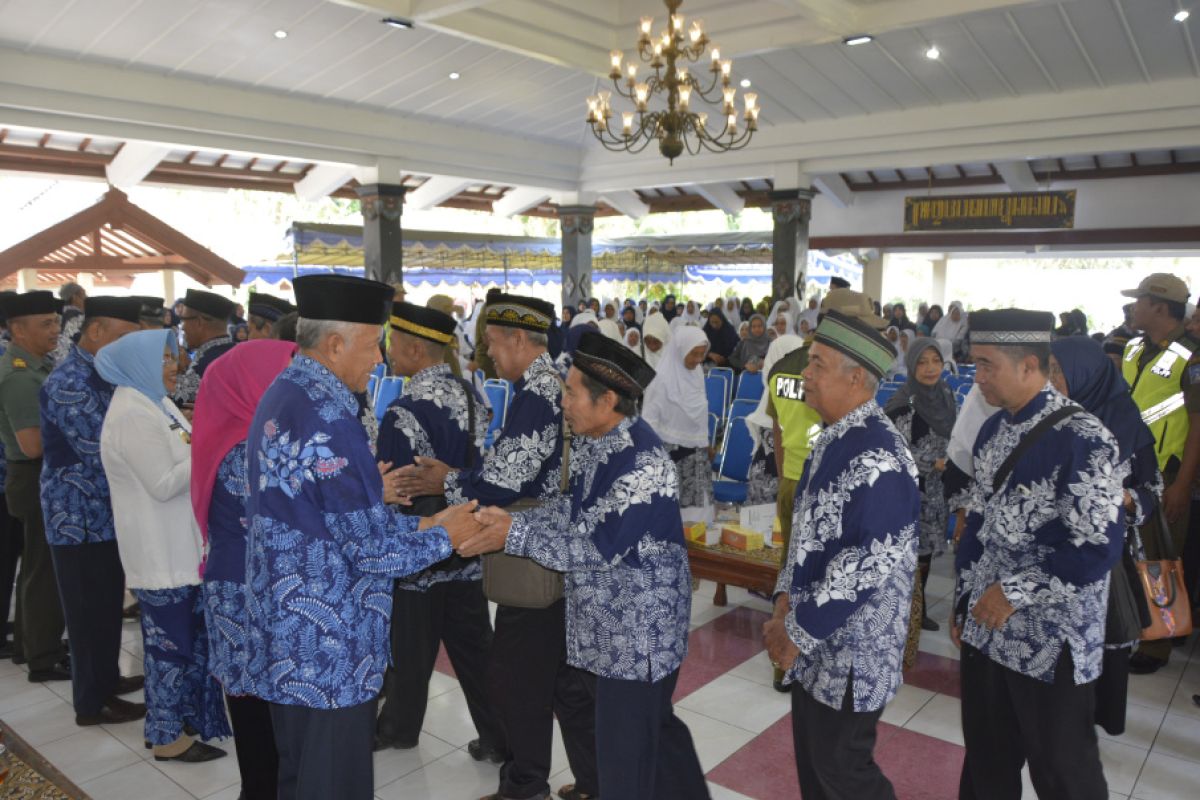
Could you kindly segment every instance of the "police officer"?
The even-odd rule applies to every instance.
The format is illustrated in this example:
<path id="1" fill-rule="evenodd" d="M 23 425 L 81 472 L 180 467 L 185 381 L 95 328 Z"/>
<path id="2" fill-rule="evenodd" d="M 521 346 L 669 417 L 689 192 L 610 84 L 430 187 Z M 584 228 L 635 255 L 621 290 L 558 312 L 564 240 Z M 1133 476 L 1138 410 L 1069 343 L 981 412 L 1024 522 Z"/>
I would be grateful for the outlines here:
<path id="1" fill-rule="evenodd" d="M 1156 273 L 1145 278 L 1136 289 L 1124 291 L 1123 295 L 1136 298 L 1130 313 L 1130 325 L 1142 334 L 1130 340 L 1126 346 L 1122 362 L 1122 372 L 1131 389 L 1133 399 L 1155 438 L 1158 463 L 1164 482 L 1162 503 L 1174 556 L 1181 555 L 1189 524 L 1190 489 L 1200 466 L 1200 344 L 1186 332 L 1185 319 L 1189 291 L 1182 279 L 1167 273 Z M 1130 659 L 1130 672 L 1149 675 L 1167 664 L 1171 652 L 1171 641 L 1163 640 L 1142 643 Z M 1166 557 L 1159 552 L 1158 517 L 1153 515 L 1143 527 L 1141 538 L 1150 559 Z"/>
<path id="2" fill-rule="evenodd" d="M 185 371 L 179 376 L 174 401 L 179 406 L 190 406 L 194 404 L 203 372 L 211 362 L 235 345 L 226 327 L 235 310 L 235 304 L 232 300 L 211 292 L 189 289 L 183 302 L 183 311 L 180 318 L 188 350 L 192 351 L 191 362 Z"/>
<path id="3" fill-rule="evenodd" d="M 100 454 L 100 434 L 114 388 L 95 371 L 94 356 L 102 347 L 140 328 L 141 298 L 88 297 L 78 339 L 44 383 L 39 394 L 44 464 L 41 479 L 41 503 L 71 647 L 72 693 L 77 725 L 117 723 L 143 718 L 147 707 L 116 697 L 142 688 L 143 677 L 121 678 L 118 671 L 125 578 L 116 544 L 111 498 Z"/>
<path id="4" fill-rule="evenodd" d="M 6 494 L 10 512 L 23 526 L 23 550 L 17 582 L 17 609 L 13 648 L 28 661 L 30 682 L 71 679 L 70 672 L 62 667 L 64 621 L 39 498 L 39 484 L 43 452 L 37 394 L 52 369 L 52 355 L 60 332 L 59 312 L 62 304 L 47 290 L 0 297 L 0 303 L 9 322 L 12 343 L 0 360 L 0 441 L 4 446 L 8 463 Z"/>

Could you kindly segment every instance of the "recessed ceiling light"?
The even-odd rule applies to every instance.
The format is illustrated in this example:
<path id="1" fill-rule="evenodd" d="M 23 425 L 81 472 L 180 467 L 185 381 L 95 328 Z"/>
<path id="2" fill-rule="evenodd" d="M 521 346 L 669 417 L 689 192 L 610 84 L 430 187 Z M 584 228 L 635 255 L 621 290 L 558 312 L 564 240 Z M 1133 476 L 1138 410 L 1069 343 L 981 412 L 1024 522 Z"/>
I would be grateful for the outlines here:
<path id="1" fill-rule="evenodd" d="M 1179 22 L 1183 22 L 1190 18 L 1190 12 L 1186 10 L 1180 10 L 1173 17 L 1175 21 Z"/>
<path id="2" fill-rule="evenodd" d="M 278 29 L 273 34 L 276 39 L 284 39 L 288 37 L 288 32 L 282 29 Z"/>
<path id="3" fill-rule="evenodd" d="M 394 17 L 386 17 L 380 20 L 383 24 L 396 28 L 403 29 L 411 29 L 414 24 L 410 21 L 402 18 Z"/>
<path id="4" fill-rule="evenodd" d="M 855 46 L 872 42 L 874 37 L 865 33 L 860 35 L 850 36 L 843 39 L 843 44 L 850 46 Z"/>
<path id="5" fill-rule="evenodd" d="M 448 76 L 450 80 L 457 80 L 461 77 L 459 72 L 451 72 Z"/>
<path id="6" fill-rule="evenodd" d="M 930 47 L 925 53 L 926 57 L 931 60 L 935 60 L 939 59 L 941 54 L 939 49 L 935 46 Z"/>
<path id="7" fill-rule="evenodd" d="M 749 78 L 740 80 L 740 86 L 743 88 L 750 88 L 752 84 Z"/>

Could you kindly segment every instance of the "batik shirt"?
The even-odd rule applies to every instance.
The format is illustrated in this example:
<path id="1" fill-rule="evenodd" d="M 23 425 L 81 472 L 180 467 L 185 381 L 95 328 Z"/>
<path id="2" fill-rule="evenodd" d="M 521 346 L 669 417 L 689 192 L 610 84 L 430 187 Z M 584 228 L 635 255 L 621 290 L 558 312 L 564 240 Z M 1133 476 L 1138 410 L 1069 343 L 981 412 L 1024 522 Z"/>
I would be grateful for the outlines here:
<path id="1" fill-rule="evenodd" d="M 955 561 L 959 574 L 955 595 L 959 618 L 963 625 L 961 638 L 1001 665 L 1032 678 L 1052 682 L 1063 645 L 1070 647 L 1076 684 L 1091 682 L 1100 676 L 1110 572 L 1123 540 L 1124 515 L 1119 513 L 1127 464 L 1119 464 L 1116 443 L 1102 423 L 1090 414 L 1080 412 L 1054 426 L 1021 456 L 998 493 L 992 491 L 993 477 L 1023 436 L 1045 417 L 1071 402 L 1048 386 L 1015 415 L 1001 410 L 983 424 L 974 447 L 974 480 L 968 502 L 966 526 Z M 986 590 L 998 581 L 1015 611 L 1001 628 L 992 630 L 977 623 L 969 613 Z"/>
<path id="2" fill-rule="evenodd" d="M 551 569 L 565 572 L 567 660 L 570 664 L 606 678 L 655 682 L 677 670 L 686 654 L 691 604 L 691 575 L 683 536 L 674 465 L 657 435 L 641 418 L 626 418 L 602 437 L 574 437 L 569 494 L 535 510 L 515 514 L 505 549 L 509 554 L 528 557 Z"/>
<path id="3" fill-rule="evenodd" d="M 100 455 L 100 433 L 115 388 L 102 379 L 95 369 L 93 355 L 74 345 L 66 358 L 47 378 L 39 392 L 43 462 L 40 493 L 48 543 L 57 546 L 116 541 L 110 492 Z"/>
<path id="4" fill-rule="evenodd" d="M 314 708 L 343 708 L 374 700 L 379 693 L 388 658 L 393 579 L 415 573 L 451 555 L 448 533 L 441 526 L 418 531 L 418 519 L 398 514 L 382 501 L 382 480 L 365 431 L 358 419 L 359 406 L 350 390 L 320 363 L 306 356 L 297 356 L 265 392 L 248 432 L 247 565 L 247 670 L 253 694 L 270 702 Z"/>
<path id="5" fill-rule="evenodd" d="M 908 631 L 915 572 L 920 504 L 916 468 L 902 437 L 872 399 L 825 429 L 816 437 L 797 488 L 789 551 L 778 578 L 776 593 L 787 593 L 790 604 L 785 628 L 800 652 L 786 674 L 785 682 L 798 682 L 816 701 L 841 710 L 853 673 L 853 711 L 878 711 L 895 695 L 901 682 L 902 658 Z"/>
<path id="6" fill-rule="evenodd" d="M 438 459 L 453 469 L 466 467 L 469 449 L 474 452 L 472 463 L 478 465 L 482 459 L 482 448 L 488 425 L 484 404 L 474 389 L 470 389 L 474 412 L 470 412 L 466 385 L 454 377 L 449 365 L 440 363 L 416 373 L 407 384 L 403 395 L 393 402 L 385 414 L 380 428 L 378 458 L 399 467 L 412 464 L 416 456 Z M 397 582 L 399 588 L 422 591 L 437 583 L 458 580 L 479 580 L 482 576 L 479 558 L 450 560 L 454 566 L 450 569 L 434 567 Z M 472 415 L 474 419 L 474 430 L 469 429 Z"/>
<path id="7" fill-rule="evenodd" d="M 949 510 L 943 487 L 942 474 L 936 467 L 936 461 L 947 458 L 949 439 L 933 430 L 911 405 L 896 411 L 889 417 L 910 447 L 910 452 L 918 469 L 921 508 L 918 555 L 923 556 L 936 556 L 944 552 L 947 536 Z"/>
<path id="8" fill-rule="evenodd" d="M 193 353 L 189 367 L 178 377 L 176 391 L 173 398 L 177 406 L 194 405 L 203 373 L 214 360 L 232 348 L 235 344 L 227 334 L 210 340 L 198 346 Z"/>
<path id="9" fill-rule="evenodd" d="M 249 490 L 247 479 L 246 444 L 243 440 L 231 448 L 219 465 L 212 491 L 208 517 L 209 552 L 205 567 L 203 589 L 205 618 L 209 636 L 209 671 L 221 684 L 228 695 L 248 695 L 250 682 L 246 680 L 246 585 L 245 581 L 246 525 L 245 505 Z"/>
<path id="10" fill-rule="evenodd" d="M 513 393 L 505 423 L 495 439 L 492 450 L 476 468 L 449 472 L 445 481 L 446 497 L 451 505 L 475 499 L 482 505 L 507 506 L 523 498 L 545 501 L 556 499 L 560 490 L 562 455 L 561 381 L 553 361 L 546 352 L 537 357 L 513 387 Z"/>
<path id="11" fill-rule="evenodd" d="M 84 316 L 84 312 L 74 307 L 70 307 L 62 313 L 61 321 L 62 325 L 57 345 L 51 356 L 54 364 L 62 364 L 69 356 L 71 351 L 79 340 Z"/>

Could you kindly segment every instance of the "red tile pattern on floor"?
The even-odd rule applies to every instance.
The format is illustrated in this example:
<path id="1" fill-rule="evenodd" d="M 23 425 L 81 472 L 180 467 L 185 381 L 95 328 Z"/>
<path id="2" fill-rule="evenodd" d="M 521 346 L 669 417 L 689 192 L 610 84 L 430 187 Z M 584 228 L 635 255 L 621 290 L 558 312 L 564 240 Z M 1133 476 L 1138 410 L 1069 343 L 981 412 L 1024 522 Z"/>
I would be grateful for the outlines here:
<path id="1" fill-rule="evenodd" d="M 903 679 L 906 684 L 937 693 L 945 694 L 961 699 L 959 660 L 919 651 L 914 666 L 904 673 Z"/>
<path id="2" fill-rule="evenodd" d="M 762 626 L 771 616 L 765 612 L 745 607 L 737 607 L 715 619 L 690 631 L 688 654 L 682 666 L 673 699 L 678 702 L 706 684 L 763 651 Z"/>

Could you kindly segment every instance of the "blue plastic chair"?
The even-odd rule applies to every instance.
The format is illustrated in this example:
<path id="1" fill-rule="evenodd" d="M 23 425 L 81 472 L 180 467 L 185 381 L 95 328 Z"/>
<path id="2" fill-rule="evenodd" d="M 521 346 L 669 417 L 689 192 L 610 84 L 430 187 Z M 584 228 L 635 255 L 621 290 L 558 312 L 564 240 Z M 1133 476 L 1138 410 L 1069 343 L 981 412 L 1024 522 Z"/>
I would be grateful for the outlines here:
<path id="1" fill-rule="evenodd" d="M 726 387 L 723 405 L 727 407 L 730 403 L 732 399 L 732 394 L 735 383 L 735 375 L 732 369 L 728 367 L 712 367 L 709 372 L 709 376 L 719 376 L 724 378 L 726 382 Z"/>
<path id="2" fill-rule="evenodd" d="M 714 445 L 716 440 L 716 434 L 719 423 L 719 417 L 714 413 L 708 413 L 708 434 L 710 447 Z"/>
<path id="3" fill-rule="evenodd" d="M 402 395 L 406 379 L 398 376 L 388 376 L 380 379 L 374 405 L 376 418 L 382 421 L 388 407 L 393 402 Z"/>
<path id="4" fill-rule="evenodd" d="M 484 388 L 484 393 L 492 409 L 492 417 L 488 427 L 485 439 L 485 447 L 491 447 L 496 435 L 503 426 L 506 416 L 510 399 L 511 389 L 510 384 L 506 381 L 498 379 L 485 381 Z"/>
<path id="5" fill-rule="evenodd" d="M 714 497 L 716 501 L 730 503 L 744 503 L 747 497 L 749 473 L 753 457 L 753 443 L 744 416 L 731 417 L 726 429 L 717 477 L 713 482 Z"/>
<path id="6" fill-rule="evenodd" d="M 730 408 L 729 415 L 729 419 L 743 418 L 748 416 L 753 413 L 757 408 L 759 399 L 749 399 L 741 398 L 734 401 Z"/>
<path id="7" fill-rule="evenodd" d="M 877 404 L 881 406 L 885 404 L 894 395 L 897 390 L 897 387 L 882 387 L 877 391 L 875 399 Z"/>
<path id="8" fill-rule="evenodd" d="M 375 405 L 378 390 L 380 381 L 380 377 L 373 373 L 369 376 L 366 393 L 372 404 Z"/>
<path id="9" fill-rule="evenodd" d="M 716 415 L 720 424 L 726 417 L 726 412 L 728 393 L 727 383 L 724 376 L 711 374 L 705 378 L 705 386 L 709 412 Z"/>
<path id="10" fill-rule="evenodd" d="M 745 399 L 752 400 L 756 402 L 762 397 L 764 386 L 763 376 L 761 372 L 743 372 L 740 377 L 736 391 L 735 400 Z"/>
<path id="11" fill-rule="evenodd" d="M 372 375 L 379 379 L 385 377 L 387 373 L 387 366 L 385 362 L 381 362 L 372 369 Z"/>

